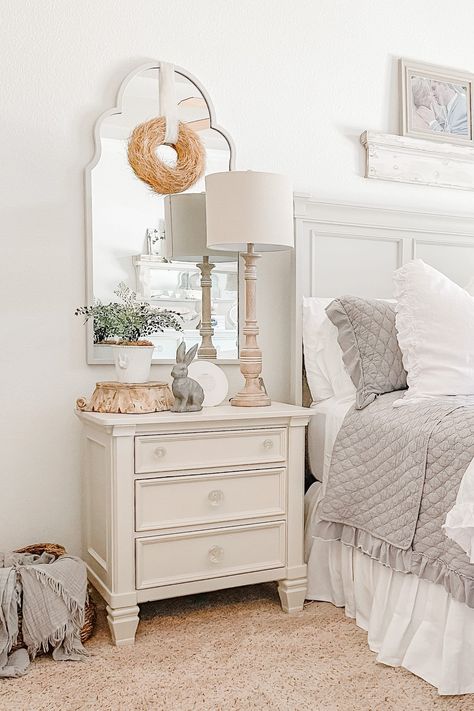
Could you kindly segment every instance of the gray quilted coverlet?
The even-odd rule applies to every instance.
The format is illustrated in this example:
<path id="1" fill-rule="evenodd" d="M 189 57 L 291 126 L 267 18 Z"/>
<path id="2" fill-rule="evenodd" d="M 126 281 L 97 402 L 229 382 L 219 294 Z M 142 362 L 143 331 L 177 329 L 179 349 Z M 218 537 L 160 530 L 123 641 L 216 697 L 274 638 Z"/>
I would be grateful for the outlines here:
<path id="1" fill-rule="evenodd" d="M 340 540 L 349 545 L 359 548 L 372 557 L 396 570 L 414 573 L 421 577 L 443 585 L 454 598 L 474 608 L 474 566 L 460 547 L 445 536 L 442 526 L 448 512 L 454 504 L 462 477 L 474 455 L 474 406 L 464 406 L 455 398 L 411 405 L 403 408 L 393 408 L 393 401 L 399 397 L 399 393 L 390 393 L 380 397 L 364 410 L 351 410 L 346 417 L 335 444 L 325 494 L 319 508 L 320 520 L 315 534 L 328 540 Z"/>

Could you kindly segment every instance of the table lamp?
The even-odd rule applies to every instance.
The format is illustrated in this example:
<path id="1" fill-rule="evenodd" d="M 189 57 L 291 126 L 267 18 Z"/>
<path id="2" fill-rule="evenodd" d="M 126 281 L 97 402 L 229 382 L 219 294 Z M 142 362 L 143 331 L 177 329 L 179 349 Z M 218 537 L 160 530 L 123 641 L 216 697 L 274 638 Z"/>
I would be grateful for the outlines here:
<path id="1" fill-rule="evenodd" d="M 294 246 L 293 216 L 293 198 L 291 182 L 286 176 L 270 173 L 247 171 L 233 171 L 206 175 L 206 202 L 207 246 L 212 249 L 244 252 L 243 257 L 245 264 L 245 325 L 243 329 L 245 342 L 240 351 L 240 368 L 245 380 L 245 387 L 230 401 L 233 406 L 266 406 L 272 404 L 260 377 L 262 369 L 262 353 L 257 343 L 258 329 L 256 310 L 256 262 L 259 256 L 255 251 L 288 250 Z"/>
<path id="2" fill-rule="evenodd" d="M 237 259 L 239 255 L 235 252 L 231 254 L 225 254 L 221 251 L 215 251 L 207 247 L 206 240 L 206 203 L 204 193 L 182 193 L 165 196 L 165 235 L 164 254 L 167 260 L 195 262 L 201 273 L 201 325 L 200 329 L 201 341 L 197 354 L 198 359 L 216 359 L 217 352 L 212 339 L 214 332 L 211 320 L 211 289 L 212 285 L 211 274 L 216 262 L 229 262 Z"/>

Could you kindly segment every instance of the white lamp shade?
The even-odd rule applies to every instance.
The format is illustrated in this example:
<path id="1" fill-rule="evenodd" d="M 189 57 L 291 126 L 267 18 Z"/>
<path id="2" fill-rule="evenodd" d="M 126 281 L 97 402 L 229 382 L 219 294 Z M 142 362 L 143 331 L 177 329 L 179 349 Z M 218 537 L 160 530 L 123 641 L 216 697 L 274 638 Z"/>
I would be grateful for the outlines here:
<path id="1" fill-rule="evenodd" d="M 164 201 L 165 205 L 165 246 L 164 253 L 166 258 L 178 261 L 200 262 L 204 256 L 208 256 L 212 262 L 227 262 L 237 259 L 237 254 L 224 254 L 220 251 L 213 251 L 207 247 L 206 236 L 206 203 L 204 193 L 181 193 L 166 196 Z"/>
<path id="2" fill-rule="evenodd" d="M 256 251 L 269 251 L 289 249 L 294 246 L 292 185 L 288 177 L 279 174 L 249 171 L 231 171 L 211 174 L 205 177 L 206 192 L 207 245 L 212 248 L 233 251 L 246 251 L 248 243 L 254 243 Z"/>

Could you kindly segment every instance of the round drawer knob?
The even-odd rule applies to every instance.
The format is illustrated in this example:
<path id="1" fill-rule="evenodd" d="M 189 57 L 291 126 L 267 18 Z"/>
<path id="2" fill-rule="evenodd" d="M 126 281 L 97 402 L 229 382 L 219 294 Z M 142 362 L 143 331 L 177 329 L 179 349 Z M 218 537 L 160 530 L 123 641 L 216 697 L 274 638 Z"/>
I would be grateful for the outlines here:
<path id="1" fill-rule="evenodd" d="M 210 562 L 214 564 L 218 564 L 223 561 L 224 553 L 224 549 L 219 546 L 214 546 L 209 549 L 208 556 Z"/>
<path id="2" fill-rule="evenodd" d="M 264 448 L 267 450 L 268 450 L 272 449 L 274 445 L 273 440 L 269 439 L 265 439 L 263 443 Z"/>
<path id="3" fill-rule="evenodd" d="M 216 507 L 222 504 L 224 500 L 224 492 L 221 490 L 212 490 L 208 495 L 208 500 L 212 506 Z"/>
<path id="4" fill-rule="evenodd" d="M 155 456 L 158 458 L 163 458 L 166 454 L 166 449 L 162 447 L 159 447 L 155 449 Z"/>

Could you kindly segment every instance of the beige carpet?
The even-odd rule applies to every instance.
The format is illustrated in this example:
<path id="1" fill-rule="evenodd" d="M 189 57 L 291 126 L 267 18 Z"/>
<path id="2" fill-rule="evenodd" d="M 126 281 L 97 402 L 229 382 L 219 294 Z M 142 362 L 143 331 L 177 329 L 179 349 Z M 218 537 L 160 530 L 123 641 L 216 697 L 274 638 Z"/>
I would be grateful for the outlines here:
<path id="1" fill-rule="evenodd" d="M 465 711 L 474 709 L 474 696 L 439 697 L 433 688 L 420 679 L 401 669 L 394 669 L 376 663 L 375 656 L 367 647 L 366 636 L 341 610 L 325 603 L 309 603 L 303 612 L 290 616 L 280 610 L 275 586 L 269 584 L 144 605 L 135 646 L 118 649 L 110 645 L 104 611 L 100 610 L 98 630 L 87 646 L 91 655 L 85 663 L 55 663 L 45 657 L 38 659 L 25 677 L 18 680 L 0 680 L 0 711 L 81 711 L 85 710 L 150 711 L 214 711 L 268 709 L 279 711 L 427 711 L 434 709 Z"/>

